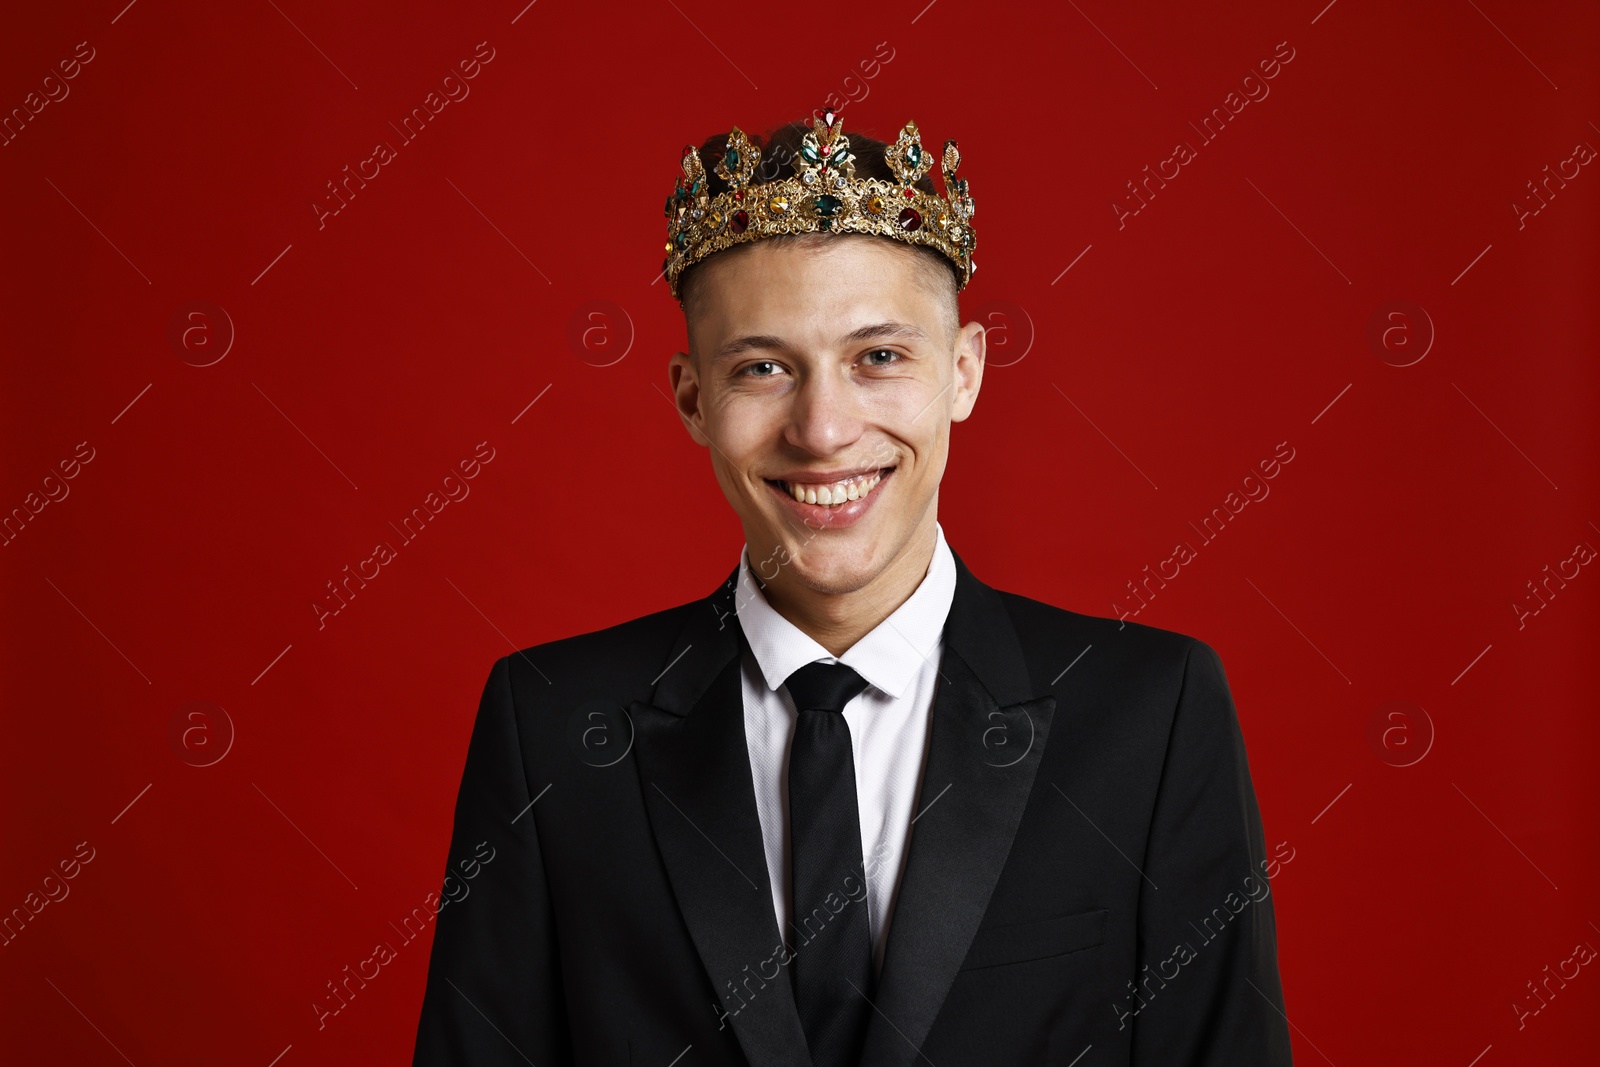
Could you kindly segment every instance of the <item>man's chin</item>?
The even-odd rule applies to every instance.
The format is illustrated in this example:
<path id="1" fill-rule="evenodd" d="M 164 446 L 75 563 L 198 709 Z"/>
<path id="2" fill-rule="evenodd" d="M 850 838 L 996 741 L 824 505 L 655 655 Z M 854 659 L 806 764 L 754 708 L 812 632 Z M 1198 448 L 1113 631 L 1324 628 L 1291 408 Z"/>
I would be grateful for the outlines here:
<path id="1" fill-rule="evenodd" d="M 789 551 L 788 560 L 775 580 L 826 595 L 841 595 L 855 592 L 869 583 L 881 569 L 869 542 L 840 532 L 833 539 L 823 535 L 802 543 Z M 787 571 L 787 578 L 780 576 Z"/>

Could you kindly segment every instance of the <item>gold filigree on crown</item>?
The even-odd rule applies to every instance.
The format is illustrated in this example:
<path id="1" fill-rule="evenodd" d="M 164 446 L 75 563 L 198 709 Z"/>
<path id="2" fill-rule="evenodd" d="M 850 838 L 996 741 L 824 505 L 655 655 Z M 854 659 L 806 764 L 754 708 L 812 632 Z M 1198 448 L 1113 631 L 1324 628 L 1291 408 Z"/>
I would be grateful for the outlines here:
<path id="1" fill-rule="evenodd" d="M 958 267 L 958 289 L 964 288 L 976 267 L 971 255 L 977 241 L 971 223 L 975 208 L 966 180 L 955 175 L 961 157 L 955 140 L 946 141 L 940 163 L 945 195 L 926 193 L 914 186 L 934 165 L 932 154 L 923 148 L 916 122 L 907 122 L 894 143 L 885 148 L 885 160 L 896 180 L 856 179 L 854 158 L 837 113 L 827 109 L 813 116 L 813 128 L 803 136 L 790 178 L 766 182 L 753 182 L 762 151 L 737 126 L 732 129 L 714 171 L 730 188 L 710 197 L 706 172 L 697 148 L 687 145 L 682 156 L 682 174 L 666 204 L 668 238 L 663 269 L 672 297 L 681 299 L 678 283 L 683 270 L 712 254 L 733 246 L 781 234 L 824 232 L 872 234 L 938 250 Z"/>

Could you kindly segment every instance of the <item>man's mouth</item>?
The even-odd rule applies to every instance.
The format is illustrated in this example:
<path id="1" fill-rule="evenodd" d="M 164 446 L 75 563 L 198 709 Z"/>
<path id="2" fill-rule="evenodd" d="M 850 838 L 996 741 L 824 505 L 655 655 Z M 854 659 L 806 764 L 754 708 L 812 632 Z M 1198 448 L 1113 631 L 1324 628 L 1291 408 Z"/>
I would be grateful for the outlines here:
<path id="1" fill-rule="evenodd" d="M 896 468 L 889 467 L 846 479 L 826 483 L 764 479 L 771 485 L 790 496 L 798 502 L 828 507 L 836 507 L 870 495 Z"/>

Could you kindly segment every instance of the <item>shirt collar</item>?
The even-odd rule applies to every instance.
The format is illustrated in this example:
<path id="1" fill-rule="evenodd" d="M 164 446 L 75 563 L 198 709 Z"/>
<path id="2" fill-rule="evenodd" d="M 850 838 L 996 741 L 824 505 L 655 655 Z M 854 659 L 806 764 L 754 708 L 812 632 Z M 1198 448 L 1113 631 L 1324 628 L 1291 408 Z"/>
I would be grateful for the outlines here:
<path id="1" fill-rule="evenodd" d="M 855 669 L 869 684 L 897 699 L 907 690 L 919 669 L 938 647 L 953 600 L 956 577 L 954 561 L 941 526 L 936 522 L 936 546 L 927 572 L 912 595 L 891 614 L 837 658 L 774 609 L 759 588 L 749 562 L 748 544 L 741 551 L 736 615 L 769 689 L 776 691 L 796 669 L 814 661 L 841 662 Z"/>

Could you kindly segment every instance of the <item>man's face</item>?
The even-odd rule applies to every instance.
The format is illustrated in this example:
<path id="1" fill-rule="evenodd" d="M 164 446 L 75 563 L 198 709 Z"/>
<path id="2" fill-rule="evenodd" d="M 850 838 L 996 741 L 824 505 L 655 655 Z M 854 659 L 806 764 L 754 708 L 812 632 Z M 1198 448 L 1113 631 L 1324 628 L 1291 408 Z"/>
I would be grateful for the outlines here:
<path id="1" fill-rule="evenodd" d="M 693 439 L 709 447 L 715 477 L 742 522 L 754 573 L 780 589 L 839 594 L 860 590 L 897 563 L 905 569 L 933 548 L 939 484 L 945 468 L 951 423 L 968 418 L 980 388 L 984 351 L 983 329 L 976 323 L 952 330 L 947 277 L 915 251 L 883 239 L 848 234 L 810 243 L 758 242 L 699 264 L 689 332 L 694 359 L 680 352 L 671 359 L 668 380 Z M 796 501 L 793 490 L 815 494 L 818 504 Z"/>

